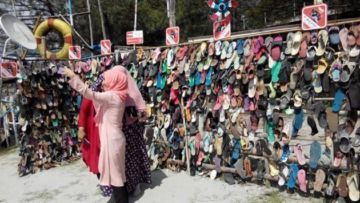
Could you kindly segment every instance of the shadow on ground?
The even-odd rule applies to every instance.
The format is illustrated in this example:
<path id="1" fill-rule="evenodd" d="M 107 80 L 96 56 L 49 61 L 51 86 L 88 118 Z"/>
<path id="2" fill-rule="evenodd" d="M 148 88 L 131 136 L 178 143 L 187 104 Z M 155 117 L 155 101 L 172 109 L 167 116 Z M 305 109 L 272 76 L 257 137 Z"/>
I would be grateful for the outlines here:
<path id="1" fill-rule="evenodd" d="M 167 178 L 166 174 L 162 171 L 160 170 L 156 170 L 152 172 L 151 177 L 151 184 L 142 184 L 141 187 L 142 191 L 141 194 L 135 197 L 131 197 L 130 199 L 130 203 L 136 202 L 138 200 L 143 196 L 145 191 L 149 189 L 154 189 L 156 187 L 160 186 L 163 180 L 163 179 Z"/>

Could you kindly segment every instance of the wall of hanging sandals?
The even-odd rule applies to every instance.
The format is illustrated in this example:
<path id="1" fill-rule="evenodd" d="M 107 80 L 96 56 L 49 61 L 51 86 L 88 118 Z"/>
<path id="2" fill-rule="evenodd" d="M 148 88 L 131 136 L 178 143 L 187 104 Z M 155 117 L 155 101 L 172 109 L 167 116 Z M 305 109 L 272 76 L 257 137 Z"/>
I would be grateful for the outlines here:
<path id="1" fill-rule="evenodd" d="M 18 168 L 19 177 L 31 173 L 35 173 L 44 169 L 48 169 L 74 160 L 80 158 L 80 152 L 77 140 L 77 117 L 80 99 L 77 95 L 67 84 L 64 77 L 58 74 L 58 67 L 63 65 L 60 63 L 38 62 L 24 62 L 21 72 L 21 79 L 18 79 L 20 92 L 17 103 L 19 104 L 20 108 L 19 122 L 21 126 L 19 133 L 21 159 Z"/>
<path id="2" fill-rule="evenodd" d="M 15 95 L 17 91 L 16 79 L 14 81 L 3 83 L 1 87 L 1 96 L 2 100 L 0 106 L 0 149 L 10 147 L 16 145 L 16 138 L 14 129 L 14 125 L 12 125 L 13 120 L 12 113 L 13 112 L 14 112 L 14 116 L 19 112 L 19 108 L 16 106 L 16 102 L 12 101 L 12 96 L 10 95 Z"/>
<path id="3" fill-rule="evenodd" d="M 149 148 L 148 153 L 152 163 L 152 169 L 159 167 L 167 167 L 174 170 L 185 169 L 185 147 L 189 147 L 191 159 L 190 168 L 191 175 L 209 176 L 213 179 L 221 177 L 231 185 L 237 182 L 270 180 L 276 185 L 305 194 L 311 193 L 333 197 L 337 196 L 354 201 L 359 201 L 360 131 L 357 112 L 360 108 L 360 74 L 359 67 L 360 25 L 333 27 L 320 31 L 285 33 L 280 35 L 262 36 L 231 41 L 204 42 L 197 45 L 186 45 L 170 48 L 158 48 L 151 50 L 136 49 L 137 62 L 129 63 L 128 68 L 132 75 L 136 79 L 148 105 L 149 125 L 145 133 L 145 138 Z M 182 117 L 181 100 L 184 105 L 184 123 Z M 186 132 L 189 136 L 189 144 L 185 145 Z M 136 57 L 134 52 L 127 57 Z"/>

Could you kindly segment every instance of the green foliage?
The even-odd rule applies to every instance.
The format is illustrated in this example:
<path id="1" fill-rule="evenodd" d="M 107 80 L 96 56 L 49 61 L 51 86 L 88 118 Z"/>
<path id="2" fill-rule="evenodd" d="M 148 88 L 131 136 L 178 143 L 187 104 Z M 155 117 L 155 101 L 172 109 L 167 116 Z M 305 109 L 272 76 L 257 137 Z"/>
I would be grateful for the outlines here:
<path id="1" fill-rule="evenodd" d="M 261 28 L 272 25 L 275 23 L 279 24 L 286 23 L 295 16 L 299 16 L 303 6 L 312 4 L 313 0 L 288 0 L 284 1 L 274 0 L 249 0 L 251 1 L 238 0 L 241 5 L 237 8 L 232 10 L 232 32 L 240 31 L 244 29 L 252 29 Z M 208 35 L 212 35 L 212 23 L 208 17 L 213 11 L 209 8 L 204 0 L 176 0 L 176 25 L 180 26 L 181 34 L 181 41 L 184 42 L 190 37 L 194 37 Z M 152 46 L 165 44 L 165 30 L 169 24 L 166 8 L 166 0 L 138 0 L 138 15 L 137 30 L 144 30 L 144 45 Z M 134 0 L 101 0 L 102 7 L 104 15 L 107 37 L 112 40 L 113 44 L 120 45 L 126 45 L 126 40 L 125 35 L 127 31 L 133 30 L 134 26 Z M 351 17 L 358 16 L 358 12 L 360 8 L 360 1 L 356 0 L 323 0 L 328 4 L 330 9 L 334 9 L 345 12 L 347 17 Z M 102 38 L 101 26 L 97 0 L 90 0 L 91 6 L 91 13 L 93 24 L 94 40 L 97 44 Z M 88 20 L 87 16 L 78 16 L 75 21 L 75 26 L 89 42 L 89 35 Z M 86 11 L 86 0 L 73 0 L 74 12 L 81 12 Z"/>

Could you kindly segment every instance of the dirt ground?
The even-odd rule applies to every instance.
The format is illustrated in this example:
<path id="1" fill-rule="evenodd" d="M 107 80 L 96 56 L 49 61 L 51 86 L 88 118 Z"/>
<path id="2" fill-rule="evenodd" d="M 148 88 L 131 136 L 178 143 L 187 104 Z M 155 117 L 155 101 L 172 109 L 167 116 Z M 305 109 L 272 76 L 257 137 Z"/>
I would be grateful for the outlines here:
<path id="1" fill-rule="evenodd" d="M 82 161 L 79 160 L 71 164 L 44 171 L 23 177 L 17 175 L 17 166 L 19 159 L 16 148 L 11 150 L 0 153 L 0 202 L 12 203 L 23 202 L 34 202 L 38 203 L 49 202 L 105 202 L 109 199 L 101 196 L 95 175 L 89 173 Z M 152 175 L 152 185 L 142 185 L 144 191 L 140 196 L 131 198 L 131 202 L 148 203 L 162 203 L 166 202 L 177 203 L 188 203 L 197 202 L 201 203 L 210 202 L 222 203 L 233 202 L 256 203 L 265 202 L 269 203 L 290 202 L 323 202 L 318 199 L 300 197 L 297 193 L 291 195 L 284 192 L 278 192 L 278 189 L 249 183 L 243 184 L 229 185 L 223 181 L 219 180 L 212 180 L 206 177 L 190 177 L 184 172 L 178 173 L 174 173 L 168 170 L 155 170 Z"/>

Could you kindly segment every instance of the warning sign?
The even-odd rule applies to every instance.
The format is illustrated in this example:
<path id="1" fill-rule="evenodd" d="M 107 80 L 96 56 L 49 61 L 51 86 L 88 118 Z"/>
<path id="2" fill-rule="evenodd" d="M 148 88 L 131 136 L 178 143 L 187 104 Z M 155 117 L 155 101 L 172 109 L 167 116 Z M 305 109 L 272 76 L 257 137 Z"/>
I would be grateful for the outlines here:
<path id="1" fill-rule="evenodd" d="M 101 40 L 100 45 L 101 43 L 101 55 L 107 55 L 111 54 L 111 41 L 109 40 Z"/>
<path id="2" fill-rule="evenodd" d="M 79 46 L 70 46 L 69 49 L 69 56 L 68 56 L 70 60 L 80 60 L 81 58 L 81 47 Z"/>
<path id="3" fill-rule="evenodd" d="M 1 78 L 12 78 L 16 77 L 18 69 L 18 66 L 16 62 L 5 62 L 1 63 Z"/>
<path id="4" fill-rule="evenodd" d="M 213 34 L 214 40 L 218 40 L 226 38 L 229 38 L 231 35 L 231 24 L 229 19 L 225 19 L 225 20 L 214 22 L 213 27 Z"/>
<path id="5" fill-rule="evenodd" d="M 178 45 L 180 40 L 180 28 L 178 27 L 170 27 L 166 29 L 166 45 L 170 46 L 173 45 Z"/>
<path id="6" fill-rule="evenodd" d="M 316 4 L 318 5 L 307 6 L 302 9 L 302 29 L 305 30 L 312 30 L 325 28 L 327 26 L 327 22 L 328 8 L 327 4 Z"/>

